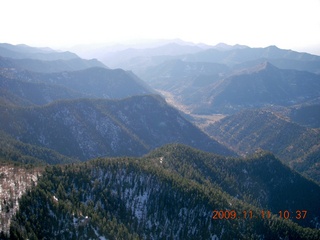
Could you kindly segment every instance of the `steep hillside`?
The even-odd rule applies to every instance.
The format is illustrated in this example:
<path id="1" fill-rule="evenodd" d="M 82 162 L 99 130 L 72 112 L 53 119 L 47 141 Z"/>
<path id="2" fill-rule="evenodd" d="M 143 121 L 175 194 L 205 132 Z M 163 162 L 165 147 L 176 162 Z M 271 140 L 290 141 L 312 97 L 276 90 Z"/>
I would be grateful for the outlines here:
<path id="1" fill-rule="evenodd" d="M 85 160 L 99 156 L 139 156 L 158 146 L 175 142 L 182 143 L 205 150 L 225 155 L 229 155 L 233 153 L 209 137 L 181 116 L 177 110 L 171 107 L 161 97 L 149 95 L 150 96 L 138 96 L 120 100 L 91 100 L 87 99 L 57 102 L 41 107 L 19 108 L 9 108 L 5 106 L 0 106 L 1 118 L 0 129 L 15 138 L 23 142 L 52 149 L 64 155 Z"/>
<path id="2" fill-rule="evenodd" d="M 112 70 L 103 68 L 90 68 L 85 70 L 70 72 L 66 72 L 46 75 L 42 74 L 43 75 L 34 76 L 34 79 L 63 86 L 76 91 L 99 98 L 107 98 L 111 99 L 116 98 L 122 98 L 135 95 L 148 94 L 152 93 L 152 90 L 133 74 L 131 72 L 127 72 L 121 69 L 116 69 Z"/>
<path id="3" fill-rule="evenodd" d="M 31 82 L 4 77 L 0 72 L 0 104 L 5 104 L 22 106 L 43 105 L 47 104 L 51 102 L 63 99 L 73 99 L 89 97 L 89 95 L 75 91 L 59 85 L 50 83 L 40 82 Z M 19 78 L 18 72 L 15 77 Z"/>
<path id="4" fill-rule="evenodd" d="M 273 152 L 277 156 L 291 165 L 299 166 L 300 164 L 304 165 L 304 161 L 311 156 L 317 156 L 302 172 L 315 168 L 319 168 L 318 164 L 319 160 L 319 154 L 315 154 L 320 150 L 320 131 L 317 129 L 310 129 L 288 121 L 270 112 L 259 110 L 247 110 L 225 118 L 215 123 L 208 126 L 205 130 L 210 136 L 214 136 L 218 141 L 228 146 L 232 149 L 240 154 L 251 154 L 259 148 Z M 310 177 L 318 181 L 320 180 L 318 175 L 315 171 Z"/>
<path id="5" fill-rule="evenodd" d="M 314 180 L 319 184 L 320 184 L 320 144 L 316 145 L 312 151 L 301 160 L 295 161 L 291 163 L 292 167 L 293 168 L 297 170 L 299 172 L 303 173 L 303 175 Z"/>
<path id="6" fill-rule="evenodd" d="M 320 128 L 320 104 L 313 104 L 311 105 L 305 105 L 296 107 L 291 110 L 289 116 L 291 120 L 300 124 L 304 126 L 315 128 Z"/>
<path id="7" fill-rule="evenodd" d="M 64 156 L 50 149 L 29 144 L 20 141 L 0 131 L 0 158 L 6 159 L 15 163 L 28 164 L 40 165 L 53 164 L 64 164 L 68 163 L 79 162 L 79 160 L 72 158 Z"/>
<path id="8" fill-rule="evenodd" d="M 91 98 L 122 98 L 131 96 L 152 93 L 152 89 L 130 72 L 126 72 L 120 69 L 113 70 L 102 68 L 91 68 L 80 71 L 55 73 L 38 73 L 27 71 L 20 71 L 13 69 L 0 69 L 0 85 L 1 97 L 3 102 L 10 103 L 22 106 L 31 105 L 43 105 L 57 100 L 64 99 Z"/>
<path id="9" fill-rule="evenodd" d="M 204 152 L 181 145 L 175 144 L 162 147 L 150 153 L 147 157 L 156 165 L 172 173 L 180 175 L 186 178 L 209 186 L 218 187 L 233 197 L 256 206 L 263 209 L 269 208 L 274 214 L 285 208 L 293 209 L 306 208 L 313 209 L 309 219 L 305 221 L 295 221 L 302 225 L 307 226 L 319 227 L 317 217 L 318 204 L 316 198 L 320 196 L 320 186 L 306 179 L 285 165 L 273 155 L 269 152 L 257 151 L 248 157 L 241 159 L 228 158 Z M 312 192 L 311 196 L 308 195 Z"/>
<path id="10" fill-rule="evenodd" d="M 249 192 L 259 185 L 250 185 L 250 178 L 254 176 L 268 184 L 261 186 L 270 199 L 279 200 L 280 204 L 288 194 L 296 200 L 302 197 L 297 196 L 294 187 L 300 184 L 309 189 L 303 197 L 318 198 L 320 191 L 318 186 L 296 175 L 271 156 L 266 155 L 248 160 L 224 159 L 215 155 L 209 155 L 181 146 L 174 145 L 165 147 L 153 153 L 146 158 L 134 159 L 123 158 L 107 159 L 100 159 L 73 166 L 47 168 L 37 186 L 20 200 L 20 210 L 11 222 L 10 235 L 16 239 L 31 238 L 37 239 L 48 238 L 71 239 L 107 238 L 112 239 L 241 239 L 248 238 L 257 239 L 261 238 L 268 239 L 286 238 L 291 239 L 317 239 L 320 235 L 319 230 L 302 227 L 287 219 L 280 219 L 277 212 L 267 213 L 270 206 L 259 208 L 233 197 L 218 186 L 213 174 L 204 174 L 192 180 L 193 174 L 201 172 L 203 164 L 207 164 L 221 176 L 221 168 L 217 163 L 228 162 L 221 167 L 226 167 L 227 174 L 238 179 L 247 179 L 247 184 L 241 193 Z M 298 209 L 292 209 L 289 202 L 283 206 L 279 206 L 282 210 L 287 209 L 291 212 L 290 219 L 298 217 L 295 221 L 303 225 L 311 223 L 313 207 L 309 206 L 306 216 L 302 219 Z M 268 188 L 269 182 L 281 180 L 285 180 L 278 185 L 272 184 L 272 191 Z M 216 219 L 215 211 L 219 211 L 228 214 Z M 290 185 L 286 192 L 281 191 Z M 301 204 L 293 207 L 305 207 Z M 277 165 L 277 172 L 272 168 Z M 193 156 L 196 160 L 186 157 Z M 233 212 L 232 218 L 228 211 Z M 206 180 L 203 185 L 200 180 Z M 234 168 L 229 164 L 234 163 Z M 262 209 L 266 214 L 262 214 Z"/>

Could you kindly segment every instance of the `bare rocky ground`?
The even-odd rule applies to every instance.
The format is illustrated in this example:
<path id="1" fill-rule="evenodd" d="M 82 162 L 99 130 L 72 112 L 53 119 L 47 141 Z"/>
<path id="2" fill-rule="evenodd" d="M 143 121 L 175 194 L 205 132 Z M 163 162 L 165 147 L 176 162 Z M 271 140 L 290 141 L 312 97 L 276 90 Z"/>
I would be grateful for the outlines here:
<path id="1" fill-rule="evenodd" d="M 37 184 L 38 179 L 41 174 L 41 170 L 37 168 L 28 168 L 17 166 L 10 164 L 0 164 L 0 232 L 8 233 L 9 232 L 11 217 L 16 213 L 19 208 L 18 202 L 21 197 L 28 189 Z"/>

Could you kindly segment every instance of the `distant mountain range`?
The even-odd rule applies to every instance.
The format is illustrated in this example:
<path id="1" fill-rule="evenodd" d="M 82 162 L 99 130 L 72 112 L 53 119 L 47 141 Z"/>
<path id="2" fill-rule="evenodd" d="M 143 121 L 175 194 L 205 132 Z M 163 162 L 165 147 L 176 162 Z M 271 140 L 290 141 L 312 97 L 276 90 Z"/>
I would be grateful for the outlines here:
<path id="1" fill-rule="evenodd" d="M 275 46 L 271 46 L 263 48 L 251 48 L 247 46 L 239 45 L 232 46 L 222 43 L 213 46 L 188 43 L 180 41 L 172 41 L 170 42 L 165 42 L 161 45 L 149 46 L 144 47 L 131 45 L 126 48 L 124 47 L 113 50 L 111 48 L 105 48 L 95 49 L 94 54 L 84 54 L 91 57 L 96 56 L 103 62 L 109 66 L 122 68 L 127 70 L 131 70 L 140 76 L 148 68 L 162 63 L 169 60 L 178 59 L 188 62 L 203 62 L 220 63 L 236 69 L 251 67 L 267 61 L 279 68 L 286 69 L 292 69 L 316 73 L 320 73 L 320 56 L 288 50 L 280 49 Z"/>
<path id="2" fill-rule="evenodd" d="M 0 56 L 8 58 L 19 59 L 34 59 L 47 61 L 62 60 L 69 60 L 77 58 L 79 58 L 75 53 L 67 52 L 59 52 L 49 48 L 41 48 L 33 47 L 26 45 L 22 44 L 18 45 L 14 45 L 6 43 L 0 43 Z"/>
<path id="3" fill-rule="evenodd" d="M 316 74 L 294 70 L 288 70 L 280 69 L 267 62 L 258 65 L 258 66 L 230 74 L 229 69 L 225 65 L 214 63 L 171 61 L 150 69 L 145 74 L 143 78 L 148 80 L 149 84 L 160 90 L 168 92 L 173 95 L 176 101 L 189 107 L 191 112 L 199 114 L 222 113 L 233 113 L 245 108 L 258 108 L 273 105 L 287 106 L 315 101 L 319 103 L 320 89 L 320 76 Z"/>
<path id="4" fill-rule="evenodd" d="M 273 105 L 287 106 L 309 102 L 319 98 L 320 94 L 320 76 L 312 73 L 293 70 L 285 70 L 279 69 L 268 63 L 263 63 L 263 64 L 252 70 L 242 72 L 226 78 L 217 84 L 215 84 L 200 92 L 199 95 L 207 96 L 204 102 L 207 102 L 207 106 L 203 105 L 203 108 L 208 109 L 207 111 L 220 112 L 235 112 L 235 111 L 247 108 L 258 108 Z M 202 107 L 200 104 L 200 110 Z"/>
<path id="5" fill-rule="evenodd" d="M 75 54 L 70 52 L 58 52 L 51 49 L 45 48 L 43 49 L 30 47 L 26 45 L 21 45 L 1 44 L 0 42 L 0 68 L 13 68 L 23 70 L 27 70 L 37 72 L 53 72 L 72 71 L 81 70 L 92 67 L 102 67 L 107 68 L 105 65 L 95 59 L 89 60 L 82 59 Z"/>
<path id="6" fill-rule="evenodd" d="M 184 58 L 185 61 L 204 62 L 210 62 L 223 63 L 229 66 L 234 66 L 241 63 L 248 62 L 261 59 L 267 59 L 267 61 L 278 60 L 282 59 L 282 61 L 288 60 L 290 61 L 294 60 L 303 62 L 306 61 L 309 63 L 316 62 L 320 61 L 320 57 L 312 54 L 296 52 L 291 50 L 280 49 L 275 46 L 270 46 L 265 48 L 239 48 L 231 49 L 227 51 L 223 51 L 216 49 L 210 49 L 200 52 L 193 54 L 186 55 Z"/>
<path id="7" fill-rule="evenodd" d="M 60 59 L 58 60 L 47 61 L 35 59 L 16 59 L 6 58 L 0 57 L 0 64 L 1 68 L 12 68 L 31 71 L 36 72 L 42 72 L 49 73 L 67 71 L 72 71 L 83 70 L 87 68 L 94 67 L 99 67 L 108 68 L 100 62 L 96 60 L 86 60 L 78 58 L 63 60 Z"/>
<path id="8" fill-rule="evenodd" d="M 171 95 L 178 104 L 183 105 L 192 113 L 199 114 L 226 113 L 230 114 L 249 107 L 257 108 L 269 105 L 289 106 L 302 103 L 319 104 L 319 91 L 320 56 L 280 49 L 275 46 L 271 46 L 264 48 L 252 48 L 240 45 L 230 46 L 222 43 L 215 46 L 188 45 L 187 43 L 175 42 L 170 44 L 150 48 L 138 49 L 131 48 L 126 50 L 116 51 L 105 55 L 108 60 L 108 65 L 131 70 L 154 88 Z M 176 51 L 172 51 L 173 46 Z"/>

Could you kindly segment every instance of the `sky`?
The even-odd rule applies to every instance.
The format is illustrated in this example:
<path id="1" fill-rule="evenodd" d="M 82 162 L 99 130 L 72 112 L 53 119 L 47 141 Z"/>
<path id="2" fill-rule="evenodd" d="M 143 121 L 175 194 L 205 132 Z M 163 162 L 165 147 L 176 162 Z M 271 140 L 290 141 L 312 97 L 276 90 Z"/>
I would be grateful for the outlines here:
<path id="1" fill-rule="evenodd" d="M 271 45 L 275 45 L 281 48 L 308 52 L 320 55 L 320 0 L 183 0 L 64 0 L 0 0 L 0 42 L 15 44 L 25 44 L 35 46 L 58 48 L 84 44 L 119 43 L 142 39 L 179 39 L 196 43 L 203 43 L 214 45 L 221 42 L 232 45 L 237 44 L 247 45 L 251 47 L 265 47 Z"/>

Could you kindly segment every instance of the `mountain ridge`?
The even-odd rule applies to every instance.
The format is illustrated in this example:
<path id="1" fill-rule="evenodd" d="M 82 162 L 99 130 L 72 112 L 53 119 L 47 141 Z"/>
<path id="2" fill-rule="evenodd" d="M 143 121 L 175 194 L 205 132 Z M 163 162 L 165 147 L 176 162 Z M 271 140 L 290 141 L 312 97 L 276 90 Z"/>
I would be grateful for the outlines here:
<path id="1" fill-rule="evenodd" d="M 4 57 L 14 58 L 19 59 L 30 58 L 40 60 L 45 60 L 49 61 L 63 59 L 61 60 L 66 60 L 70 59 L 79 58 L 75 53 L 72 53 L 68 51 L 64 52 L 58 52 L 51 49 L 31 47 L 27 45 L 14 45 L 6 43 L 7 44 L 0 43 L 0 55 Z"/>
<path id="2" fill-rule="evenodd" d="M 178 111 L 171 107 L 159 96 L 143 95 L 120 100 L 87 99 L 75 100 L 65 100 L 51 103 L 46 106 L 9 109 L 5 107 L 0 107 L 2 114 L 0 128 L 8 134 L 24 142 L 52 149 L 70 157 L 75 157 L 83 160 L 100 156 L 116 156 L 120 155 L 139 156 L 158 146 L 171 142 L 179 142 L 195 146 L 208 151 L 216 151 L 222 154 L 234 154 L 229 150 L 210 138 L 181 116 Z"/>
<path id="3" fill-rule="evenodd" d="M 108 68 L 96 59 L 86 60 L 78 58 L 66 59 L 60 59 L 49 61 L 40 60 L 36 59 L 29 59 L 25 58 L 23 59 L 19 59 L 5 58 L 0 56 L 0 64 L 2 68 L 13 68 L 21 70 L 27 70 L 35 72 L 50 73 L 68 71 L 74 71 L 81 70 L 92 67 L 101 67 Z"/>
<path id="4" fill-rule="evenodd" d="M 224 63 L 228 65 L 234 65 L 243 62 L 251 61 L 258 58 L 277 59 L 281 58 L 286 59 L 309 61 L 315 60 L 320 61 L 320 56 L 288 50 L 281 49 L 275 46 L 269 46 L 264 48 L 252 48 L 232 49 L 228 51 L 220 51 L 216 49 L 209 49 L 202 52 L 191 55 L 186 56 L 186 60 L 192 61 L 196 61 L 217 62 Z"/>
<path id="5" fill-rule="evenodd" d="M 225 65 L 213 64 L 218 66 L 215 73 L 201 75 L 200 69 L 196 72 L 199 76 L 186 72 L 179 71 L 173 72 L 178 75 L 176 76 L 169 72 L 174 68 L 175 60 L 153 68 L 149 68 L 150 72 L 146 71 L 146 75 L 141 75 L 143 79 L 148 79 L 148 83 L 152 86 L 161 91 L 168 91 L 174 98 L 178 102 L 189 107 L 190 111 L 195 114 L 231 114 L 246 108 L 258 108 L 275 105 L 284 106 L 291 106 L 308 102 L 313 101 L 317 102 L 320 95 L 320 76 L 310 72 L 277 68 L 267 61 L 250 68 L 230 73 Z M 197 62 L 189 65 L 201 65 Z M 186 65 L 189 63 L 178 60 Z"/>
<path id="6" fill-rule="evenodd" d="M 304 127 L 280 117 L 269 111 L 263 110 L 245 110 L 234 115 L 225 118 L 205 128 L 205 130 L 210 136 L 214 136 L 218 141 L 228 146 L 239 154 L 249 154 L 260 148 L 272 152 L 290 166 L 309 177 L 319 182 L 318 169 L 317 164 L 319 157 L 319 134 L 319 129 L 312 129 Z M 307 161 L 311 161 L 311 155 L 314 163 L 310 162 L 309 166 L 304 166 Z"/>
<path id="7" fill-rule="evenodd" d="M 54 236 L 61 239 L 69 239 L 73 236 L 82 236 L 86 238 L 117 237 L 124 239 L 160 239 L 164 237 L 171 237 L 175 239 L 217 239 L 240 238 L 244 236 L 261 237 L 268 239 L 283 237 L 299 239 L 317 239 L 320 233 L 317 229 L 306 228 L 289 220 L 281 219 L 273 213 L 269 217 L 245 218 L 240 214 L 244 211 L 249 211 L 255 216 L 261 216 L 260 208 L 246 203 L 226 193 L 214 184 L 214 180 L 209 178 L 202 185 L 198 179 L 192 179 L 194 172 L 191 163 L 183 162 L 185 151 L 193 152 L 194 156 L 198 156 L 198 163 L 210 163 L 224 160 L 215 155 L 210 155 L 179 145 L 174 144 L 158 149 L 146 158 L 120 158 L 106 159 L 102 158 L 84 163 L 71 166 L 59 166 L 47 168 L 44 172 L 36 187 L 27 193 L 21 200 L 20 210 L 13 220 L 10 233 L 14 236 L 32 237 L 36 236 L 41 238 Z M 283 177 L 281 168 L 278 173 L 272 171 L 272 167 L 265 169 L 260 162 L 278 162 L 275 160 L 269 161 L 270 155 L 265 155 L 260 157 L 256 156 L 249 165 L 259 170 L 263 178 Z M 231 208 L 236 211 L 238 218 L 213 220 L 213 211 L 224 211 Z M 295 181 L 307 184 L 312 191 L 307 191 L 309 196 L 313 198 L 319 194 L 319 186 L 294 178 L 294 174 L 288 170 L 285 186 L 292 176 Z M 179 174 L 172 173 L 169 168 L 164 166 L 172 155 L 174 162 L 180 165 Z M 220 174 L 224 174 L 215 163 L 211 165 Z M 277 197 L 288 192 L 275 191 Z M 245 173 L 240 169 L 241 175 L 251 175 L 252 171 Z M 312 222 L 312 217 L 308 215 L 306 222 Z M 279 197 L 279 203 L 285 201 L 285 197 Z M 238 160 L 239 164 L 247 164 L 246 161 Z M 56 231 L 63 226 L 66 231 Z M 50 228 L 40 227 L 43 225 L 53 226 Z M 191 175 L 183 176 L 183 171 Z M 233 172 L 232 176 L 237 176 L 237 172 Z M 206 175 L 200 177 L 205 180 Z M 303 225 L 302 220 L 297 222 Z"/>
<path id="8" fill-rule="evenodd" d="M 109 69 L 96 67 L 77 71 L 53 73 L 37 73 L 29 71 L 19 71 L 15 69 L 0 69 L 0 79 L 1 91 L 9 97 L 3 101 L 26 105 L 33 105 L 31 104 L 41 105 L 49 103 L 55 100 L 64 99 L 89 98 L 124 98 L 129 96 L 147 94 L 151 94 L 153 90 L 132 73 L 119 69 Z"/>

